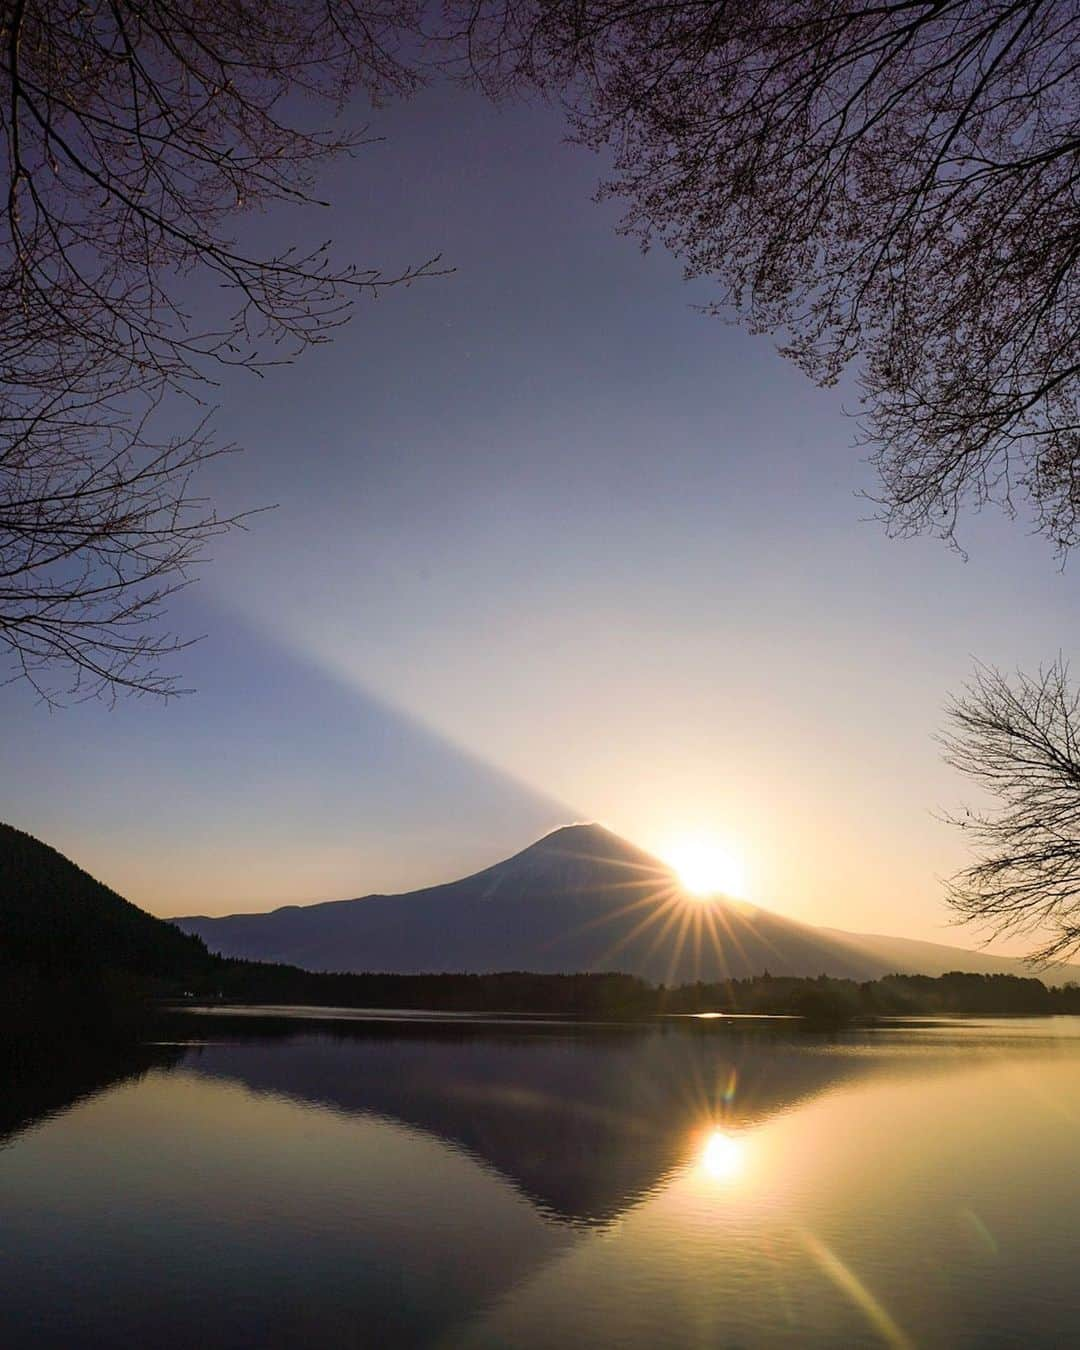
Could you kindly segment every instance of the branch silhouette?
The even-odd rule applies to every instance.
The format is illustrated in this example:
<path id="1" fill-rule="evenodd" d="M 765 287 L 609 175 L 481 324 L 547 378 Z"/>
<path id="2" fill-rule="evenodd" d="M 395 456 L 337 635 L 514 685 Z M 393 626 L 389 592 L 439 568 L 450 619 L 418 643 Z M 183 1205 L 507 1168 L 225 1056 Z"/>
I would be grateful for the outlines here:
<path id="1" fill-rule="evenodd" d="M 1080 296 L 1076 267 L 1080 250 L 1080 39 L 1072 0 L 749 1 L 683 0 L 659 6 L 636 0 L 450 0 L 445 65 L 497 97 L 532 87 L 564 102 L 579 142 L 612 152 L 615 168 L 601 191 L 627 203 L 622 228 L 646 245 L 661 243 L 682 259 L 688 276 L 713 279 L 720 290 L 712 312 L 738 313 L 754 332 L 777 334 L 782 351 L 820 384 L 832 385 L 851 364 L 861 390 L 861 439 L 879 473 L 876 511 L 891 534 L 933 532 L 954 543 L 962 511 L 996 504 L 1012 515 L 1024 508 L 1063 559 L 1080 537 Z"/>
<path id="2" fill-rule="evenodd" d="M 336 110 L 357 91 L 373 101 L 414 91 L 420 79 L 407 53 L 420 19 L 412 0 L 278 1 L 252 7 L 241 0 L 61 1 L 18 0 L 0 7 L 0 132 L 9 175 L 0 207 L 0 636 L 14 679 L 25 678 L 50 702 L 71 695 L 179 692 L 168 658 L 187 644 L 162 628 L 167 598 L 189 582 L 209 540 L 241 521 L 220 517 L 193 485 L 198 470 L 233 447 L 214 443 L 206 408 L 217 370 L 238 365 L 259 372 L 329 338 L 357 299 L 440 271 L 437 258 L 395 275 L 334 263 L 330 242 L 263 255 L 246 253 L 229 232 L 237 215 L 275 203 L 318 205 L 314 184 L 321 166 L 366 144 L 367 136 L 307 129 L 311 107 Z M 222 312 L 200 324 L 184 303 L 208 283 L 227 298 Z M 168 432 L 186 401 L 196 409 L 187 433 Z"/>
<path id="3" fill-rule="evenodd" d="M 940 739 L 946 761 L 969 777 L 997 805 L 945 817 L 968 835 L 976 860 L 947 883 L 947 899 L 962 920 L 979 922 L 995 933 L 1037 933 L 1043 941 L 1033 958 L 1045 963 L 1080 951 L 1080 692 L 1071 685 L 1067 663 L 1060 658 L 1034 675 L 1019 673 L 1011 679 L 991 667 L 979 666 L 973 679 L 948 707 L 948 729 Z"/>

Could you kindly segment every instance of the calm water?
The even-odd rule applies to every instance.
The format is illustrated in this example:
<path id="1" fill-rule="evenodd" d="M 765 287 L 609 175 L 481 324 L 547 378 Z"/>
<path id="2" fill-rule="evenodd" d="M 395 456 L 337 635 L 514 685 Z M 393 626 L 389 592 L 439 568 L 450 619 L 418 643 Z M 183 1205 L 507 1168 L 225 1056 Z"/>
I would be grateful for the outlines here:
<path id="1" fill-rule="evenodd" d="M 45 1078 L 7 1096 L 0 1124 L 0 1344 L 6 1347 L 442 1347 L 1067 1346 L 1080 1344 L 1080 1019 L 981 1021 L 817 1037 L 786 1028 L 696 1022 L 649 1029 L 600 1030 L 539 1023 L 310 1021 L 184 1018 L 203 1043 L 168 1045 Z"/>

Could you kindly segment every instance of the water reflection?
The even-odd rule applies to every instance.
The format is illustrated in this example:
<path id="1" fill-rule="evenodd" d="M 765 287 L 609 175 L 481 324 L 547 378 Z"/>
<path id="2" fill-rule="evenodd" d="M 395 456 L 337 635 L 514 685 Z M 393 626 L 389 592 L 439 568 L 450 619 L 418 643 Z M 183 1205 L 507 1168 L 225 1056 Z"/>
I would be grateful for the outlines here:
<path id="1" fill-rule="evenodd" d="M 738 1178 L 745 1170 L 746 1141 L 721 1129 L 711 1129 L 705 1135 L 700 1149 L 699 1166 L 703 1175 L 711 1181 L 728 1182 Z"/>
<path id="2" fill-rule="evenodd" d="M 376 1114 L 416 1127 L 462 1148 L 507 1179 L 544 1213 L 564 1222 L 607 1225 L 687 1162 L 705 1123 L 722 1124 L 730 1143 L 712 1149 L 726 1152 L 729 1170 L 740 1150 L 730 1132 L 746 1129 L 846 1081 L 883 1071 L 877 1058 L 824 1053 L 791 1031 L 703 1031 L 696 1026 L 600 1033 L 556 1027 L 537 1030 L 361 1024 L 314 1036 L 290 1034 L 208 1044 L 189 1053 L 184 1064 L 201 1075 L 243 1083 L 247 1088 L 357 1114 Z"/>
<path id="3" fill-rule="evenodd" d="M 68 1110 L 79 1101 L 93 1097 L 122 1082 L 139 1079 L 152 1069 L 174 1066 L 182 1060 L 187 1047 L 179 1045 L 81 1044 L 66 1051 L 50 1047 L 48 1051 L 15 1054 L 16 1047 L 8 1043 L 0 1047 L 0 1149 L 23 1131 Z"/>
<path id="4" fill-rule="evenodd" d="M 1080 1321 L 1080 1295 L 1070 1274 L 1080 1237 L 1080 1177 L 1075 1166 L 1075 1122 L 1080 1104 L 1080 1027 L 1075 1023 L 981 1024 L 818 1039 L 778 1030 L 684 1027 L 665 1031 L 360 1024 L 336 1028 L 202 1021 L 203 1045 L 150 1047 L 72 1064 L 66 1113 L 57 1064 L 14 1094 L 0 1093 L 8 1147 L 0 1149 L 0 1280 L 5 1346 L 133 1346 L 417 1346 L 474 1350 L 608 1344 L 643 1350 L 653 1346 L 1068 1345 Z"/>
<path id="5" fill-rule="evenodd" d="M 914 1344 L 895 1319 L 852 1268 L 845 1262 L 813 1232 L 804 1229 L 801 1235 L 803 1243 L 813 1259 L 833 1285 L 847 1298 L 852 1305 L 864 1314 L 868 1323 L 879 1335 L 882 1341 L 894 1350 L 914 1350 Z"/>

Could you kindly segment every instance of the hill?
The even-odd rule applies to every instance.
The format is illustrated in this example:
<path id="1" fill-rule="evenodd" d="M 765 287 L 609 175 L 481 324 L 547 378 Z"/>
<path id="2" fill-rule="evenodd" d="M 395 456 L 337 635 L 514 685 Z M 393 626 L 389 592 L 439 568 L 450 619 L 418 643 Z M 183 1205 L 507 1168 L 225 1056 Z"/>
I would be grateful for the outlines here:
<path id="1" fill-rule="evenodd" d="M 594 823 L 561 828 L 508 859 L 460 880 L 400 895 L 382 895 L 217 918 L 194 916 L 174 920 L 185 932 L 202 937 L 210 949 L 230 958 L 291 963 L 312 971 L 429 972 L 530 971 L 540 973 L 616 970 L 670 985 L 686 981 L 741 978 L 762 973 L 796 976 L 821 974 L 866 981 L 895 971 L 936 975 L 952 970 L 1018 974 L 1031 973 L 1014 959 L 932 943 L 860 935 L 806 925 L 759 908 L 717 900 L 704 903 L 687 896 L 666 864 Z"/>
<path id="2" fill-rule="evenodd" d="M 105 970 L 139 977 L 176 978 L 207 969 L 213 962 L 201 940 L 137 908 L 52 848 L 20 830 L 0 822 L 0 964 L 33 969 L 52 976 L 78 976 Z"/>

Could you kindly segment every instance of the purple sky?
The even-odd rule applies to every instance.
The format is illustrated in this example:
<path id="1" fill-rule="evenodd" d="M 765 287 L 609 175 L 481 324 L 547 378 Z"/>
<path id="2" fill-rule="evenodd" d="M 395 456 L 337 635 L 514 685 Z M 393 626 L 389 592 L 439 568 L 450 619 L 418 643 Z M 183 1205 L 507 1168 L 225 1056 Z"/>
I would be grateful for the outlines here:
<path id="1" fill-rule="evenodd" d="M 371 127 L 389 138 L 329 177 L 333 209 L 308 223 L 295 216 L 244 222 L 255 238 L 333 235 L 342 254 L 391 271 L 439 252 L 457 271 L 366 304 L 334 343 L 261 381 L 238 375 L 222 390 L 221 435 L 243 441 L 250 453 L 216 466 L 205 482 L 226 509 L 276 501 L 280 509 L 219 544 L 202 582 L 175 606 L 175 624 L 208 637 L 181 665 L 199 693 L 182 701 L 83 705 L 50 715 L 19 685 L 0 690 L 0 817 L 51 842 L 135 901 L 158 913 L 225 912 L 417 886 L 479 868 L 568 819 L 593 818 L 661 853 L 683 836 L 713 838 L 743 861 L 748 897 L 801 919 L 860 929 L 970 942 L 947 929 L 938 878 L 964 862 L 962 843 L 931 814 L 966 799 L 966 786 L 940 764 L 933 738 L 945 698 L 979 658 L 1008 667 L 1069 655 L 1076 610 L 1072 578 L 1024 527 L 989 515 L 964 526 L 969 563 L 935 540 L 888 541 L 853 494 L 874 481 L 860 461 L 841 391 L 818 391 L 761 340 L 693 310 L 710 290 L 686 285 L 674 260 L 616 237 L 617 205 L 590 200 L 603 163 L 564 142 L 559 116 L 539 106 L 501 108 L 440 88 L 377 115 Z"/>

